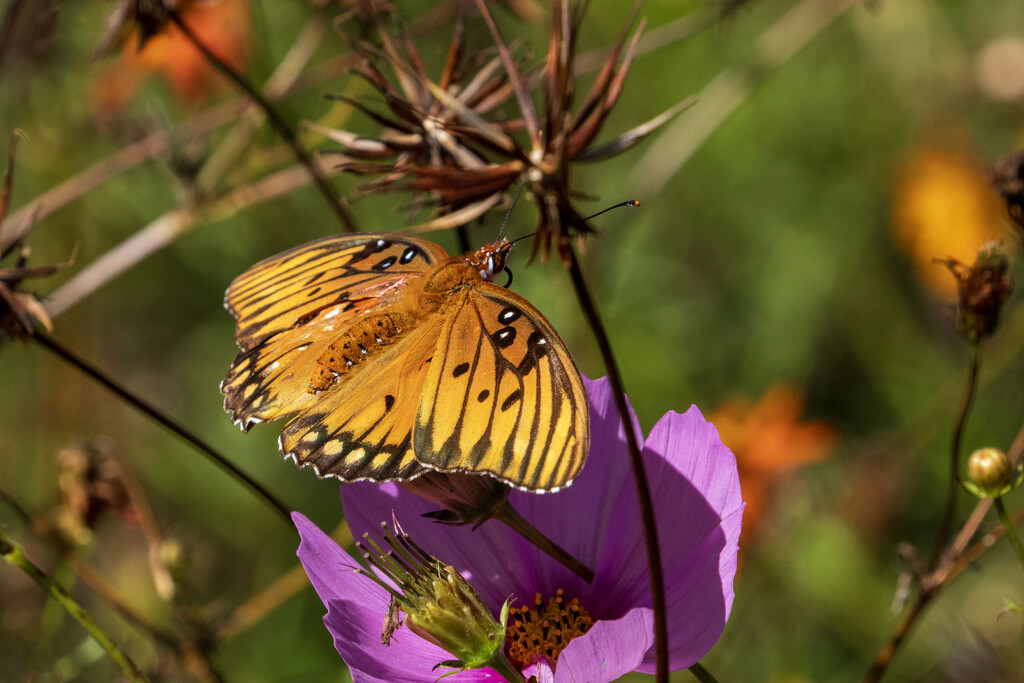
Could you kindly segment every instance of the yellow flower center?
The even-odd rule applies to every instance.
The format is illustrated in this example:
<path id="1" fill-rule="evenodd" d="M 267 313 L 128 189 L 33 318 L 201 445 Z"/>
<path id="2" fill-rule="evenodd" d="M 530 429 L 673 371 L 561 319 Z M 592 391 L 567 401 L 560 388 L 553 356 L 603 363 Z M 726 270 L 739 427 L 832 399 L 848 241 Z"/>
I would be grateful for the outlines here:
<path id="1" fill-rule="evenodd" d="M 563 590 L 559 589 L 556 594 L 545 603 L 541 593 L 536 594 L 533 608 L 523 607 L 511 608 L 507 629 L 507 644 L 509 658 L 522 668 L 535 663 L 541 659 L 546 659 L 553 669 L 559 655 L 572 639 L 587 632 L 594 623 L 588 611 L 581 606 L 577 597 L 566 603 Z"/>

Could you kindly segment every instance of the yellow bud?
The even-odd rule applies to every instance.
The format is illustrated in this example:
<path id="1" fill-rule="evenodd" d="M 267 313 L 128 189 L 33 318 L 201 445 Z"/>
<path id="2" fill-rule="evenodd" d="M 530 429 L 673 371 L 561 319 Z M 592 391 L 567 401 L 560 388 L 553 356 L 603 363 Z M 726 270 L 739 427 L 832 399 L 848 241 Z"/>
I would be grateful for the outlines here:
<path id="1" fill-rule="evenodd" d="M 969 480 L 973 483 L 981 494 L 987 497 L 993 497 L 1001 495 L 1008 491 L 1012 484 L 1014 468 L 1007 455 L 999 449 L 988 447 L 975 450 L 969 458 L 967 464 L 967 472 Z"/>

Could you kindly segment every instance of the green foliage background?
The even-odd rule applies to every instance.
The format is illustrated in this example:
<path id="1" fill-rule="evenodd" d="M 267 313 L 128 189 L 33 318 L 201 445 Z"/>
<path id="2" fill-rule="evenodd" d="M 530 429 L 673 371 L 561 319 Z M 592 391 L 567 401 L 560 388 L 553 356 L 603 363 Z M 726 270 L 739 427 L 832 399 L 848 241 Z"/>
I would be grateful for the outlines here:
<path id="1" fill-rule="evenodd" d="M 1004 35 L 1024 40 L 1024 5 L 1015 0 L 966 3 L 912 0 L 855 6 L 777 70 L 754 71 L 754 89 L 689 158 L 672 167 L 655 195 L 646 154 L 682 147 L 704 100 L 660 135 L 611 161 L 578 168 L 573 185 L 594 198 L 594 210 L 631 197 L 643 201 L 640 210 L 619 210 L 594 221 L 604 234 L 588 242 L 584 262 L 644 430 L 666 411 L 697 405 L 707 414 L 732 394 L 756 398 L 776 380 L 796 382 L 808 392 L 807 418 L 836 424 L 843 438 L 834 456 L 787 482 L 759 539 L 741 539 L 742 568 L 730 624 L 704 664 L 723 681 L 839 681 L 859 678 L 900 619 L 889 612 L 897 578 L 896 544 L 905 541 L 929 553 L 946 493 L 949 442 L 969 355 L 952 328 L 950 303 L 922 289 L 890 233 L 895 170 L 917 145 L 967 147 L 988 164 L 1021 143 L 1023 102 L 995 101 L 979 89 L 974 71 L 981 48 Z M 201 435 L 289 504 L 329 530 L 341 520 L 337 487 L 278 458 L 274 425 L 241 435 L 222 410 L 218 384 L 235 354 L 232 320 L 220 303 L 231 278 L 264 256 L 339 230 L 320 196 L 306 188 L 193 230 L 55 319 L 54 337 Z M 295 567 L 296 535 L 252 495 L 185 445 L 37 346 L 0 341 L 0 489 L 40 519 L 56 504 L 57 449 L 107 439 L 141 481 L 164 535 L 180 540 L 188 553 L 187 600 L 212 615 L 231 610 Z M 89 63 L 110 3 L 59 3 L 58 32 L 40 60 L 7 60 L 0 71 L 0 131 L 25 130 L 16 163 L 14 208 L 117 151 L 126 141 L 100 132 L 88 110 L 89 88 L 109 62 Z M 893 666 L 891 680 L 994 680 L 993 663 L 1024 671 L 1022 615 L 997 616 L 1006 596 L 1023 602 L 1021 568 L 1001 543 L 950 589 L 921 621 Z M 40 222 L 29 239 L 34 264 L 61 262 L 78 245 L 75 266 L 36 286 L 44 294 L 185 198 L 187 183 L 171 169 L 204 157 L 225 136 L 226 126 L 211 137 L 129 170 Z M 643 122 L 727 72 L 755 63 L 763 33 L 798 2 L 753 2 L 696 37 L 638 56 L 603 140 Z M 12 568 L 0 567 L 0 678 L 7 680 L 110 680 L 115 671 L 84 634 Z M 218 648 L 212 660 L 228 681 L 347 680 L 321 621 L 323 607 L 309 587 Z M 1009 301 L 1003 327 L 984 350 L 980 393 L 964 439 L 966 452 L 986 444 L 1008 449 L 1021 426 L 1024 323 L 1017 294 Z M 527 262 L 525 249 L 513 257 L 514 287 L 550 318 L 589 377 L 605 373 L 561 266 Z M 141 533 L 110 515 L 101 520 L 87 560 L 151 620 L 171 626 L 152 587 Z M 153 666 L 159 651 L 79 582 L 48 545 L 0 504 L 0 522 L 47 571 L 55 573 L 143 666 Z M 307 14 L 305 3 L 253 2 L 256 41 L 249 76 L 261 83 L 294 39 Z M 629 12 L 624 3 L 594 0 L 582 25 L 580 52 L 612 44 Z M 155 80 L 132 105 L 134 120 L 164 127 L 191 115 Z M 407 217 L 390 197 L 371 197 L 352 206 L 363 229 L 400 229 Z M 340 77 L 281 106 L 288 119 L 318 119 L 333 106 L 321 95 L 345 89 L 348 78 Z M 534 56 L 546 50 L 546 27 L 498 13 L 507 37 L 521 37 Z M 694 1 L 650 0 L 640 10 L 653 30 L 700 6 Z M 431 74 L 440 68 L 449 34 L 443 29 L 419 41 Z M 517 236 L 533 229 L 536 209 L 528 201 L 515 207 L 508 232 Z M 313 63 L 344 52 L 344 43 L 331 33 Z M 498 213 L 471 232 L 476 243 L 494 239 Z M 345 197 L 359 180 L 342 176 L 331 181 Z M 355 114 L 348 126 L 371 135 L 373 124 Z M 261 132 L 255 147 L 278 145 L 271 131 Z M 431 236 L 454 252 L 452 234 Z M 408 20 L 421 11 L 417 3 L 404 3 Z M 1024 504 L 1019 491 L 1007 501 L 1012 511 Z M 484 45 L 484 27 L 474 22 L 475 40 Z"/>

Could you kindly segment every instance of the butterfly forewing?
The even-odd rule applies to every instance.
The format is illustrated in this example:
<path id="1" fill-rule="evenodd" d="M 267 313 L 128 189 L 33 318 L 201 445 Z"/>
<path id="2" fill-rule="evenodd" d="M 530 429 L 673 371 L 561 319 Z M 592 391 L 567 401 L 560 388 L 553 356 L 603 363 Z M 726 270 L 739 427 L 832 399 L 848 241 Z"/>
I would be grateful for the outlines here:
<path id="1" fill-rule="evenodd" d="M 243 350 L 250 349 L 276 334 L 289 331 L 314 317 L 339 300 L 383 299 L 393 295 L 409 278 L 421 276 L 449 255 L 439 246 L 418 238 L 384 234 L 361 234 L 329 237 L 306 244 L 260 262 L 234 280 L 226 293 L 225 305 L 238 320 L 236 340 Z"/>
<path id="2" fill-rule="evenodd" d="M 535 491 L 550 491 L 566 486 L 577 476 L 589 450 L 588 403 L 578 372 L 561 339 L 531 304 L 521 297 L 491 283 L 482 282 L 463 293 L 447 315 L 427 378 L 418 412 L 414 441 L 416 456 L 423 464 L 443 471 L 485 471 L 514 486 Z"/>
<path id="3" fill-rule="evenodd" d="M 419 238 L 379 234 L 339 235 L 317 240 L 260 262 L 234 280 L 227 292 L 225 304 L 238 320 L 236 339 L 242 348 L 221 386 L 226 409 L 245 431 L 254 423 L 275 419 L 306 409 L 317 401 L 306 389 L 320 355 L 347 326 L 368 311 L 400 295 L 404 283 L 421 276 L 449 255 L 439 246 Z"/>

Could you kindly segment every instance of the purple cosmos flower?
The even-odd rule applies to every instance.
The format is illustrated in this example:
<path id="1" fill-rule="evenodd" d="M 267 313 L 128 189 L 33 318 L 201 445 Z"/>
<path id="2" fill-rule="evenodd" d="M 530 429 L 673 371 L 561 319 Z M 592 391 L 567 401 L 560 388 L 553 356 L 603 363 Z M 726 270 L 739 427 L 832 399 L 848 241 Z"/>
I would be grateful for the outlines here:
<path id="1" fill-rule="evenodd" d="M 623 431 L 607 380 L 587 381 L 592 423 L 592 445 L 588 462 L 575 484 L 561 492 L 541 495 L 512 491 L 509 501 L 527 520 L 597 572 L 593 584 L 588 584 L 501 524 L 491 520 L 478 528 L 439 525 L 420 516 L 436 507 L 396 485 L 348 484 L 342 487 L 342 498 L 348 524 L 357 536 L 367 532 L 380 539 L 380 523 L 395 515 L 407 533 L 429 553 L 460 570 L 495 616 L 511 594 L 514 606 L 527 608 L 509 620 L 510 641 L 530 618 L 529 610 L 549 605 L 546 619 L 563 615 L 582 630 L 559 652 L 536 653 L 517 662 L 524 674 L 544 681 L 611 681 L 631 671 L 654 672 L 653 619 L 643 529 Z M 687 667 L 701 659 L 720 637 L 734 601 L 733 587 L 743 504 L 734 457 L 695 406 L 684 414 L 669 412 L 653 428 L 642 449 L 655 509 L 665 578 L 671 671 Z M 292 513 L 302 540 L 297 554 L 328 611 L 324 621 L 355 681 L 436 681 L 440 672 L 431 668 L 452 656 L 403 627 L 396 631 L 389 647 L 381 644 L 381 629 L 390 604 L 387 591 L 353 570 L 354 561 L 302 514 Z M 445 681 L 501 680 L 495 672 L 486 668 L 456 673 Z M 567 612 L 575 597 L 582 611 Z M 643 438 L 634 417 L 633 429 Z"/>

